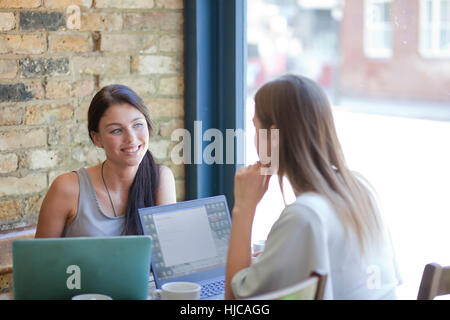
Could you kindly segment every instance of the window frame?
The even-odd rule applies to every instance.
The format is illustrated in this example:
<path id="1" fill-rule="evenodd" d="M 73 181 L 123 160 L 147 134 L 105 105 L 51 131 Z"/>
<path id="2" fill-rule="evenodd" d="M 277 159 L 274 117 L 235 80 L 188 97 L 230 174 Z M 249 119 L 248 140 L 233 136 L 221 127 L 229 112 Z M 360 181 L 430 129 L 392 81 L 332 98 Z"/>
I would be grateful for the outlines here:
<path id="1" fill-rule="evenodd" d="M 211 142 L 202 140 L 204 131 L 213 128 L 220 130 L 224 138 L 224 147 L 227 129 L 245 129 L 246 47 L 246 0 L 184 0 L 185 22 L 185 126 L 191 135 L 191 146 L 192 154 L 197 150 L 197 159 L 202 158 L 204 148 Z M 186 179 L 185 180 L 186 200 L 201 198 L 224 194 L 231 210 L 234 203 L 234 177 L 237 167 L 246 163 L 237 163 L 239 154 L 245 154 L 245 145 L 239 145 L 235 138 L 234 149 L 234 164 L 206 164 L 203 159 L 199 165 L 193 161 L 189 164 L 185 164 Z M 194 121 L 202 121 L 202 128 L 201 137 L 196 136 Z M 227 159 L 226 147 L 222 156 Z M 197 149 L 193 146 L 197 142 Z"/>

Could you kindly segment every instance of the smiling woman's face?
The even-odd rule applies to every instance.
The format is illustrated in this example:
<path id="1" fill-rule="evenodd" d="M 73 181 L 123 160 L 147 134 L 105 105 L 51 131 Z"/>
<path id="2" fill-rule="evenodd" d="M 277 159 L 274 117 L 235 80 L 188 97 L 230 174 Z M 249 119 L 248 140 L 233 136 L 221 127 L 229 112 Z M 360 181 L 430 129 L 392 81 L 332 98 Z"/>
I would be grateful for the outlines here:
<path id="1" fill-rule="evenodd" d="M 135 107 L 126 103 L 111 106 L 105 112 L 101 118 L 99 123 L 98 132 L 91 132 L 95 144 L 99 147 L 104 148 L 107 159 L 117 164 L 128 166 L 135 166 L 139 165 L 148 148 L 149 138 L 149 134 L 148 125 L 143 114 Z"/>

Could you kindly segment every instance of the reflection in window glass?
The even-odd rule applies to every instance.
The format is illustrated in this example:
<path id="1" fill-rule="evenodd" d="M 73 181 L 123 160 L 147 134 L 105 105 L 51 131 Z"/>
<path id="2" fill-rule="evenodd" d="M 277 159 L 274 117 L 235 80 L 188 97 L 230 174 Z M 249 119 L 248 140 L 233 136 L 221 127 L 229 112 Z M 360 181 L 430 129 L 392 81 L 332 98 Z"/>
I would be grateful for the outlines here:
<path id="1" fill-rule="evenodd" d="M 447 1 L 442 1 L 440 10 L 441 16 L 441 22 L 442 26 L 441 30 L 440 49 L 441 47 L 443 52 L 448 52 L 450 56 L 450 0 L 445 0 Z"/>
<path id="2" fill-rule="evenodd" d="M 364 35 L 365 39 L 365 52 L 368 57 L 379 58 L 386 58 L 392 56 L 392 31 L 390 15 L 390 0 L 365 0 L 365 31 Z"/>
<path id="3" fill-rule="evenodd" d="M 450 201 L 448 195 L 450 191 L 450 150 L 447 146 L 450 134 L 450 55 L 445 54 L 449 49 L 449 0 L 395 0 L 391 1 L 329 0 L 247 0 L 248 9 L 247 26 L 248 50 L 247 83 L 247 164 L 257 160 L 252 120 L 254 112 L 253 94 L 262 84 L 284 73 L 295 73 L 310 77 L 322 86 L 332 102 L 337 131 L 350 168 L 363 174 L 376 189 L 385 220 L 390 229 L 403 279 L 403 285 L 399 287 L 399 298 L 416 299 L 424 264 L 434 261 L 450 266 L 450 235 L 447 230 L 450 223 Z M 272 177 L 268 192 L 257 209 L 252 236 L 252 241 L 266 238 L 274 221 L 278 218 L 284 206 L 276 177 Z M 372 47 L 390 50 L 390 59 L 375 59 L 367 54 L 366 32 L 368 24 L 375 32 L 371 36 Z M 285 185 L 287 204 L 293 202 L 295 198 L 286 180 Z M 373 5 L 371 23 L 366 20 L 367 4 Z"/>
<path id="4" fill-rule="evenodd" d="M 432 8 L 432 1 L 426 0 L 421 0 L 424 1 L 424 9 L 421 9 L 424 11 L 423 14 L 426 20 L 425 21 L 427 25 L 431 25 L 433 13 Z"/>
<path id="5" fill-rule="evenodd" d="M 420 52 L 426 57 L 450 57 L 450 0 L 421 0 L 421 11 L 422 19 L 420 29 L 421 27 L 421 45 Z"/>
<path id="6" fill-rule="evenodd" d="M 441 3 L 440 13 L 441 17 L 441 21 L 444 23 L 449 23 L 450 21 L 450 0 L 442 0 Z"/>
<path id="7" fill-rule="evenodd" d="M 441 35 L 440 44 L 444 52 L 445 51 L 450 51 L 450 29 L 446 29 L 448 30 L 442 30 Z"/>

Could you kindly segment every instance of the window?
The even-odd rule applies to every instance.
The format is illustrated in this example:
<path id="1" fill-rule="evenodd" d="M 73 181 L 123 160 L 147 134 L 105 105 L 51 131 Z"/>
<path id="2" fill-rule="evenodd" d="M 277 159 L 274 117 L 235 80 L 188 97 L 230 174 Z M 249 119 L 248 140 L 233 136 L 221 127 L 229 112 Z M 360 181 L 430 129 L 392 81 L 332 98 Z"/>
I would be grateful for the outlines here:
<path id="1" fill-rule="evenodd" d="M 420 8 L 420 53 L 426 57 L 450 57 L 450 0 L 422 0 Z"/>
<path id="2" fill-rule="evenodd" d="M 364 31 L 364 51 L 367 57 L 376 58 L 388 58 L 392 56 L 392 28 L 390 14 L 390 0 L 365 0 Z"/>
<path id="3" fill-rule="evenodd" d="M 384 220 L 390 229 L 403 282 L 397 292 L 400 299 L 416 299 L 424 265 L 432 261 L 446 265 L 450 264 L 450 233 L 446 231 L 450 223 L 450 200 L 447 195 L 450 188 L 450 148 L 443 147 L 450 133 L 450 74 L 445 71 L 450 61 L 450 55 L 437 60 L 424 59 L 417 54 L 419 46 L 420 11 L 427 4 L 428 22 L 439 16 L 439 37 L 441 54 L 443 39 L 449 35 L 441 21 L 449 21 L 449 1 L 389 1 L 247 0 L 247 26 L 248 52 L 247 69 L 246 148 L 248 165 L 257 160 L 252 119 L 254 112 L 254 93 L 264 83 L 287 72 L 304 75 L 318 82 L 325 90 L 331 100 L 337 133 L 350 169 L 360 173 L 369 180 L 377 192 Z M 252 242 L 266 239 L 272 225 L 282 212 L 284 205 L 276 175 L 270 181 L 268 190 L 257 208 L 252 233 Z M 290 204 L 296 199 L 288 183 L 285 179 L 286 203 Z M 396 59 L 384 59 L 393 55 Z"/>

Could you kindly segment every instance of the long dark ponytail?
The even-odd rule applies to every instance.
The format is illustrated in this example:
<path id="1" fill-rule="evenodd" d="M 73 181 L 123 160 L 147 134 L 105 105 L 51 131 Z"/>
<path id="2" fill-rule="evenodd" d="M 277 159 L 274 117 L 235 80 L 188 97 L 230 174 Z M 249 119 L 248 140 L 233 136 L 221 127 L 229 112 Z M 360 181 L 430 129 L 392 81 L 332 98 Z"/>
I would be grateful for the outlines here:
<path id="1" fill-rule="evenodd" d="M 134 180 L 129 190 L 126 210 L 125 215 L 125 221 L 123 235 L 142 235 L 143 233 L 138 214 L 138 208 L 155 206 L 156 194 L 159 184 L 159 167 L 156 163 L 150 151 L 148 150 L 140 163 Z M 88 130 L 98 132 L 98 128 L 101 117 L 108 108 L 113 105 L 125 103 L 132 105 L 141 112 L 144 116 L 148 125 L 150 137 L 153 130 L 153 124 L 148 109 L 140 97 L 131 89 L 123 85 L 113 84 L 103 88 L 96 94 L 91 102 L 88 112 Z"/>
<path id="2" fill-rule="evenodd" d="M 157 187 L 159 183 L 159 170 L 149 150 L 146 154 L 140 164 L 134 180 L 130 188 L 125 217 L 124 235 L 142 235 L 143 233 L 138 214 L 138 208 L 153 206 L 155 205 L 156 193 Z"/>

